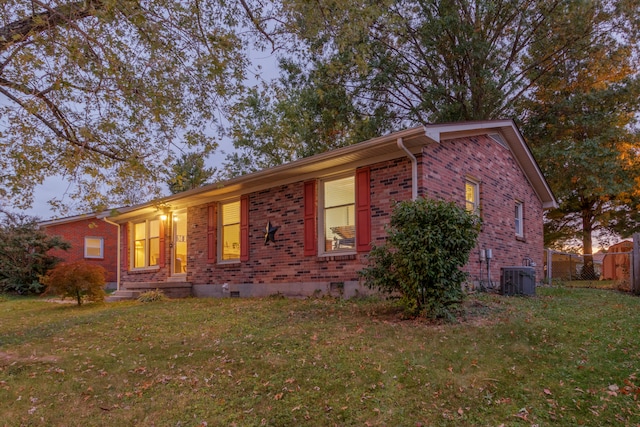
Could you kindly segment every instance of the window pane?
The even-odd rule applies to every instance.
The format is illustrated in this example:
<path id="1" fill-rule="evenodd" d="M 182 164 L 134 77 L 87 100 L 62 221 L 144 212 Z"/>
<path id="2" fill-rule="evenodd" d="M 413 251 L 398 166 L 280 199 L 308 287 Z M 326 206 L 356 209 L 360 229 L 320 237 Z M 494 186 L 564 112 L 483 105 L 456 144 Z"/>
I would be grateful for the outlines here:
<path id="1" fill-rule="evenodd" d="M 159 259 L 160 250 L 159 239 L 158 237 L 154 238 L 150 238 L 149 241 L 149 265 L 152 266 L 158 265 Z"/>
<path id="2" fill-rule="evenodd" d="M 351 177 L 325 182 L 324 191 L 325 208 L 350 204 L 355 204 L 355 179 Z"/>
<path id="3" fill-rule="evenodd" d="M 478 204 L 477 195 L 477 188 L 478 188 L 477 184 L 473 182 L 467 181 L 465 184 L 465 190 L 466 210 L 472 212 L 476 212 Z"/>
<path id="4" fill-rule="evenodd" d="M 517 235 L 523 235 L 523 207 L 522 203 L 518 202 L 517 202 L 515 206 L 515 231 Z"/>
<path id="5" fill-rule="evenodd" d="M 157 219 L 153 220 L 149 220 L 149 237 L 151 238 L 155 238 L 159 237 L 160 233 L 160 221 Z"/>
<path id="6" fill-rule="evenodd" d="M 145 239 L 146 235 L 146 222 L 143 222 L 135 224 L 134 229 L 134 240 L 139 241 L 137 240 Z"/>
<path id="7" fill-rule="evenodd" d="M 222 226 L 221 253 L 221 260 L 232 260 L 240 258 L 240 201 L 235 202 L 227 203 L 222 205 L 221 210 L 222 216 L 221 220 Z"/>
<path id="8" fill-rule="evenodd" d="M 97 238 L 85 237 L 85 258 L 103 258 L 102 247 L 102 242 L 103 242 L 102 238 Z"/>
<path id="9" fill-rule="evenodd" d="M 328 251 L 342 249 L 353 249 L 355 246 L 355 180 L 353 176 L 332 181 L 324 182 L 324 224 L 325 250 Z"/>
<path id="10" fill-rule="evenodd" d="M 233 224 L 231 225 L 226 225 L 222 227 L 222 260 L 240 259 L 240 224 Z"/>
<path id="11" fill-rule="evenodd" d="M 146 253 L 145 246 L 146 240 L 136 240 L 134 243 L 135 247 L 134 248 L 134 267 L 146 267 L 145 260 L 145 255 Z"/>
<path id="12" fill-rule="evenodd" d="M 228 203 L 222 205 L 222 224 L 225 225 L 240 223 L 240 201 L 236 202 Z"/>
<path id="13" fill-rule="evenodd" d="M 90 258 L 102 258 L 101 248 L 91 248 L 87 247 L 85 253 L 85 257 Z"/>

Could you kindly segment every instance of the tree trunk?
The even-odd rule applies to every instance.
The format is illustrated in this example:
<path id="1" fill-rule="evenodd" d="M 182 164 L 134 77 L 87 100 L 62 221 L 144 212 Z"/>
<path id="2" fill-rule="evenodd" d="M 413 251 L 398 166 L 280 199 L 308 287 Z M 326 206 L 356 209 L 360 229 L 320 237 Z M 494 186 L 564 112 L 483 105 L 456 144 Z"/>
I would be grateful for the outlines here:
<path id="1" fill-rule="evenodd" d="M 82 299 L 81 293 L 79 289 L 76 291 L 77 301 L 79 306 L 81 305 Z"/>
<path id="2" fill-rule="evenodd" d="M 581 280 L 595 280 L 596 278 L 595 270 L 593 260 L 592 233 L 592 220 L 593 216 L 590 209 L 584 209 L 582 212 L 582 220 L 583 224 L 582 230 L 583 250 L 584 262 L 580 277 Z"/>

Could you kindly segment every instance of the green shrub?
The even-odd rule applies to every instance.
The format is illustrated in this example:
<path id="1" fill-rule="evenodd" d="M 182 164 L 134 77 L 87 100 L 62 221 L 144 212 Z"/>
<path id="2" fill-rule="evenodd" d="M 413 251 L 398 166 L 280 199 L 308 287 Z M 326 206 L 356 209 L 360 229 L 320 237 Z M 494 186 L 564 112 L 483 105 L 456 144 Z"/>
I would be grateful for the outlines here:
<path id="1" fill-rule="evenodd" d="M 41 294 L 44 290 L 44 286 L 40 283 L 39 278 L 50 270 L 62 260 L 48 252 L 53 249 L 69 250 L 70 244 L 58 236 L 50 236 L 44 231 L 40 229 L 36 218 L 23 214 L 10 213 L 0 210 L 0 277 L 0 292 L 23 294 Z"/>
<path id="2" fill-rule="evenodd" d="M 83 261 L 75 261 L 77 262 L 63 263 L 58 265 L 41 279 L 43 283 L 47 288 L 46 293 L 49 294 L 58 295 L 64 299 L 65 297 L 76 298 L 78 305 L 81 305 L 83 299 L 95 302 L 102 302 L 105 298 L 104 286 L 105 286 L 106 271 L 102 266 L 89 264 Z"/>
<path id="3" fill-rule="evenodd" d="M 141 293 L 137 299 L 138 302 L 146 303 L 158 301 L 165 301 L 169 299 L 161 290 L 155 289 L 157 290 L 148 291 Z"/>
<path id="4" fill-rule="evenodd" d="M 468 275 L 459 269 L 466 264 L 471 250 L 475 247 L 480 228 L 480 221 L 478 217 L 454 203 L 427 199 L 420 199 L 415 201 L 403 201 L 395 205 L 387 232 L 387 241 L 382 245 L 373 247 L 369 255 L 369 265 L 359 272 L 369 287 L 385 292 L 399 294 L 406 310 L 412 315 L 422 314 L 431 317 L 450 317 L 452 313 L 451 309 L 462 302 L 464 296 L 462 285 Z"/>

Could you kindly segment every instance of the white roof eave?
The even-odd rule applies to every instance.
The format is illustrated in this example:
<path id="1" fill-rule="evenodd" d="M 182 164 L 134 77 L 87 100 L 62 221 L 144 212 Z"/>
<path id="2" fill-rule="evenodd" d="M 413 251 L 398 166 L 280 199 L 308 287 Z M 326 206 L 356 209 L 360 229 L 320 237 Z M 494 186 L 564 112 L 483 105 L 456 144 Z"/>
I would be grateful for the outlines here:
<path id="1" fill-rule="evenodd" d="M 493 120 L 489 121 L 437 124 L 411 128 L 352 145 L 305 158 L 286 164 L 212 184 L 163 198 L 152 202 L 102 213 L 98 217 L 108 217 L 116 223 L 162 211 L 165 206 L 175 209 L 223 200 L 243 194 L 293 182 L 325 176 L 384 160 L 407 156 L 397 143 L 398 139 L 402 138 L 404 146 L 414 153 L 419 153 L 423 146 L 432 143 L 439 143 L 443 140 L 485 134 L 491 131 L 500 131 L 505 138 L 514 156 L 546 209 L 557 207 L 557 203 L 537 164 L 520 133 L 512 120 Z"/>

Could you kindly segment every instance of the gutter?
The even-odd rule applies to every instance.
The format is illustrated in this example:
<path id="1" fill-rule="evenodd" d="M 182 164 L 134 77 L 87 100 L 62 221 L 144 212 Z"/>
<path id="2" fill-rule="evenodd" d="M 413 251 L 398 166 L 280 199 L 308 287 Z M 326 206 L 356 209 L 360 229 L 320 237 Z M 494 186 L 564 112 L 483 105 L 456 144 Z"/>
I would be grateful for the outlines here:
<path id="1" fill-rule="evenodd" d="M 412 200 L 417 200 L 418 196 L 418 173 L 417 160 L 415 156 L 407 149 L 405 145 L 402 137 L 397 137 L 397 146 L 407 154 L 411 161 L 412 175 Z"/>
<path id="2" fill-rule="evenodd" d="M 106 217 L 102 217 L 103 221 L 109 224 L 115 225 L 117 228 L 117 257 L 116 264 L 117 262 L 116 279 L 116 291 L 120 291 L 121 275 L 121 228 L 120 224 L 111 221 Z"/>

